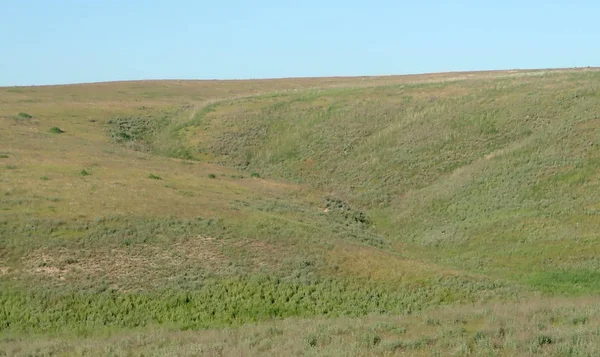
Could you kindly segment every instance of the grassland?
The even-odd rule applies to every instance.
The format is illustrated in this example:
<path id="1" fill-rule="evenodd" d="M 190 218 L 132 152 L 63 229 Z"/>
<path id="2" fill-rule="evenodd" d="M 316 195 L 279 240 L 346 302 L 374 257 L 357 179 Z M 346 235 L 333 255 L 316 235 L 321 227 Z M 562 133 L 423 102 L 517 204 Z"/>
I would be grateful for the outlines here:
<path id="1" fill-rule="evenodd" d="M 598 345 L 599 314 L 597 301 L 577 298 L 572 300 L 561 299 L 530 301 L 515 306 L 499 304 L 438 309 L 406 316 L 370 316 L 354 318 L 334 318 L 292 319 L 256 324 L 248 324 L 241 327 L 193 331 L 183 331 L 165 328 L 113 334 L 98 332 L 95 337 L 69 337 L 61 339 L 42 337 L 34 339 L 24 337 L 8 339 L 3 345 L 8 355 L 29 356 L 39 354 L 42 350 L 46 355 L 127 356 L 305 356 L 319 355 L 372 356 L 408 355 L 419 356 L 594 356 L 600 353 Z"/>
<path id="2" fill-rule="evenodd" d="M 600 281 L 598 200 L 600 157 L 600 71 L 595 69 L 461 73 L 395 77 L 319 78 L 252 81 L 162 81 L 106 83 L 65 86 L 0 88 L 0 356 L 137 355 L 529 355 L 592 356 L 597 354 Z"/>

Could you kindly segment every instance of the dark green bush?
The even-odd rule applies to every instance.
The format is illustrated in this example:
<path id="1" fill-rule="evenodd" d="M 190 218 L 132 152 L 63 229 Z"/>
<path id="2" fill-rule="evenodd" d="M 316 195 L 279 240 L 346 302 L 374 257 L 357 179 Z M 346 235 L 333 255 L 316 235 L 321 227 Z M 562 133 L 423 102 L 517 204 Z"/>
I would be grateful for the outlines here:
<path id="1" fill-rule="evenodd" d="M 58 134 L 64 133 L 64 130 L 61 129 L 57 127 L 53 127 L 49 129 L 50 134 L 51 133 Z"/>
<path id="2" fill-rule="evenodd" d="M 544 335 L 539 335 L 537 338 L 537 342 L 539 346 L 549 345 L 554 343 L 554 339 L 551 336 L 543 334 Z"/>

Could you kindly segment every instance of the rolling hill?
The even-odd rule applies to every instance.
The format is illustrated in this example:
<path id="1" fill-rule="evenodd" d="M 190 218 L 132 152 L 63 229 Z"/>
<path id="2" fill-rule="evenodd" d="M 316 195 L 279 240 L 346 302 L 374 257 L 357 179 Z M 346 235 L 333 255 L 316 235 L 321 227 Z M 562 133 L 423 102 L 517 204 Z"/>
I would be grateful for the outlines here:
<path id="1" fill-rule="evenodd" d="M 202 355 L 518 355 L 591 356 L 599 353 L 600 275 L 600 200 L 595 194 L 600 187 L 600 69 L 569 69 L 432 74 L 408 76 L 227 81 L 150 81 L 0 88 L 0 356 L 46 356 L 101 355 L 129 356 Z"/>

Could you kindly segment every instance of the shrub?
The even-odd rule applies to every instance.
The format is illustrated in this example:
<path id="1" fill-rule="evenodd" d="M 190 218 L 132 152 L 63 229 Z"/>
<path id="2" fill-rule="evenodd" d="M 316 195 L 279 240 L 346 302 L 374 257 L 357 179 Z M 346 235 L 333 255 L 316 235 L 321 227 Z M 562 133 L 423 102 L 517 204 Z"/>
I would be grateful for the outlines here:
<path id="1" fill-rule="evenodd" d="M 64 133 L 64 130 L 61 129 L 57 127 L 53 127 L 49 129 L 50 134 L 51 133 L 58 134 Z"/>
<path id="2" fill-rule="evenodd" d="M 9 156 L 5 154 L 0 154 L 0 158 L 9 158 Z"/>
<path id="3" fill-rule="evenodd" d="M 109 120 L 106 125 L 105 130 L 106 134 L 114 141 L 121 144 L 124 144 L 128 147 L 140 151 L 150 151 L 153 147 L 153 140 L 154 135 L 167 126 L 170 121 L 167 117 L 117 117 Z M 172 153 L 166 153 L 170 156 L 177 156 Z"/>
<path id="4" fill-rule="evenodd" d="M 155 180 L 159 180 L 163 179 L 159 176 L 151 173 L 152 174 L 149 174 L 148 178 L 151 179 Z"/>
<path id="5" fill-rule="evenodd" d="M 22 119 L 29 119 L 33 118 L 33 116 L 27 113 L 21 112 L 19 114 L 18 112 L 18 117 Z"/>
<path id="6" fill-rule="evenodd" d="M 209 178 L 214 179 L 216 178 L 216 175 L 211 173 L 211 174 L 208 175 Z"/>
<path id="7" fill-rule="evenodd" d="M 379 335 L 371 333 L 365 333 L 367 334 L 361 336 L 361 342 L 365 347 L 369 348 L 373 347 L 377 345 L 381 342 L 381 338 Z"/>
<path id="8" fill-rule="evenodd" d="M 537 339 L 537 342 L 539 346 L 549 345 L 553 343 L 554 343 L 554 341 L 552 337 L 548 335 L 539 335 Z"/>
<path id="9" fill-rule="evenodd" d="M 50 179 L 46 176 L 42 176 L 41 178 L 40 176 L 40 180 L 44 181 L 48 181 Z"/>
<path id="10" fill-rule="evenodd" d="M 65 261 L 64 260 L 65 264 L 66 264 L 71 265 L 69 264 L 74 264 L 78 262 L 78 260 L 72 257 L 67 258 Z"/>
<path id="11" fill-rule="evenodd" d="M 84 171 L 83 169 L 80 173 L 81 176 L 88 176 L 92 174 L 90 173 L 84 169 Z"/>
<path id="12" fill-rule="evenodd" d="M 307 343 L 310 347 L 316 347 L 317 345 L 318 340 L 316 334 L 312 333 L 307 336 L 306 337 L 305 339 Z"/>
<path id="13" fill-rule="evenodd" d="M 571 319 L 571 323 L 574 325 L 582 324 L 582 325 L 587 323 L 588 319 L 588 317 L 586 316 L 576 316 L 578 317 L 574 317 Z"/>
<path id="14" fill-rule="evenodd" d="M 251 172 L 251 177 L 255 178 L 259 178 L 260 177 L 259 173 L 253 172 L 252 174 Z"/>

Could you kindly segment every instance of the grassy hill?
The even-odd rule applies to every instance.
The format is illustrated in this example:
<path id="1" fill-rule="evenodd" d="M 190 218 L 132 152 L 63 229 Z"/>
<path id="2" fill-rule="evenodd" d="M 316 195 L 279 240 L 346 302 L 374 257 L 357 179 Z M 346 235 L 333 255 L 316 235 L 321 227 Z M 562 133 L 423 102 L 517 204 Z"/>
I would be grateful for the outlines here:
<path id="1" fill-rule="evenodd" d="M 459 73 L 388 77 L 320 78 L 249 81 L 161 81 L 105 83 L 64 86 L 0 88 L 0 355 L 135 355 L 357 355 L 411 354 L 416 355 L 596 355 L 598 323 L 600 201 L 594 194 L 600 187 L 600 69 L 563 70 Z"/>

